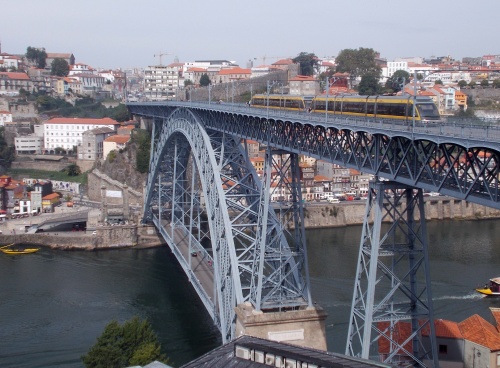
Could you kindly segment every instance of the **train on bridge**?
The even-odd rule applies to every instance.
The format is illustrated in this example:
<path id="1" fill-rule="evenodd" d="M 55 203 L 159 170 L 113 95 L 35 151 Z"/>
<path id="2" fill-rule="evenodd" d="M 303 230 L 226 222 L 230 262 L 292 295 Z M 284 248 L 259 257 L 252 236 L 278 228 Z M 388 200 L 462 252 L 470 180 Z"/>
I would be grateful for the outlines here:
<path id="1" fill-rule="evenodd" d="M 439 112 L 434 102 L 430 97 L 424 96 L 419 96 L 415 97 L 409 95 L 399 96 L 374 96 L 344 95 L 328 96 L 324 95 L 316 96 L 309 100 L 302 96 L 286 95 L 273 95 L 257 94 L 252 97 L 250 105 L 254 107 L 303 111 L 307 110 L 312 113 L 326 113 L 334 115 L 342 115 L 373 118 L 394 119 L 408 121 L 413 121 L 413 116 L 417 122 L 435 122 L 441 119 Z"/>

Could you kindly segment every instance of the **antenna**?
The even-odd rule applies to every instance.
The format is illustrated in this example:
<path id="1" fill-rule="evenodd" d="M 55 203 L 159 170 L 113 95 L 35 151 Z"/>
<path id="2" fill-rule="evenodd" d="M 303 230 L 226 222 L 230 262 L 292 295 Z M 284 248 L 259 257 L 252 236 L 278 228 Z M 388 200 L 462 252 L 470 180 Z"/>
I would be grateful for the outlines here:
<path id="1" fill-rule="evenodd" d="M 171 55 L 170 53 L 164 53 L 160 51 L 160 53 L 159 54 L 155 54 L 154 57 L 159 57 L 159 65 L 162 66 L 162 56 Z"/>

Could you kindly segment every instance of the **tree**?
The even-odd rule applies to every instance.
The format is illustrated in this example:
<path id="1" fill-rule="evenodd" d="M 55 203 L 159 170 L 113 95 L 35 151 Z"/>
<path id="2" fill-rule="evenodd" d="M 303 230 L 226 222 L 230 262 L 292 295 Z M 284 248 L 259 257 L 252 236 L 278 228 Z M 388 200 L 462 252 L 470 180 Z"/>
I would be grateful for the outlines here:
<path id="1" fill-rule="evenodd" d="M 458 81 L 458 86 L 461 88 L 463 88 L 467 86 L 468 84 L 465 80 L 462 80 Z"/>
<path id="2" fill-rule="evenodd" d="M 340 52 L 336 59 L 337 68 L 336 69 L 337 72 L 348 72 L 351 76 L 351 80 L 354 80 L 359 77 L 368 74 L 377 77 L 380 75 L 381 69 L 376 63 L 375 61 L 377 54 L 372 48 L 359 48 L 358 50 L 354 49 L 345 49 Z"/>
<path id="3" fill-rule="evenodd" d="M 102 334 L 98 337 L 97 341 L 90 349 L 86 355 L 82 356 L 82 360 L 85 366 L 89 368 L 105 367 L 118 368 L 136 365 L 145 365 L 157 360 L 166 363 L 169 361 L 161 352 L 161 348 L 157 337 L 148 321 L 141 321 L 137 316 L 121 325 L 115 321 L 110 322 L 105 328 Z"/>
<path id="4" fill-rule="evenodd" d="M 200 80 L 200 86 L 205 87 L 203 86 L 208 86 L 211 82 L 209 77 L 207 73 L 205 73 L 201 75 Z"/>
<path id="5" fill-rule="evenodd" d="M 45 68 L 47 55 L 44 49 L 40 49 L 31 47 L 28 47 L 25 55 L 27 59 L 35 64 L 38 68 L 43 69 Z"/>
<path id="6" fill-rule="evenodd" d="M 68 75 L 69 73 L 69 65 L 67 61 L 61 58 L 57 58 L 52 61 L 51 66 L 51 75 L 55 76 L 64 77 Z"/>
<path id="7" fill-rule="evenodd" d="M 139 129 L 135 129 L 133 132 L 132 139 L 135 144 L 137 144 L 136 165 L 136 170 L 140 172 L 140 173 L 144 173 L 148 172 L 149 168 L 150 148 L 151 147 L 150 142 L 150 135 L 148 131 Z"/>
<path id="8" fill-rule="evenodd" d="M 298 56 L 293 59 L 293 63 L 299 64 L 299 74 L 307 76 L 311 76 L 315 74 L 319 66 L 319 60 L 315 54 L 311 53 L 301 52 Z"/>
<path id="9" fill-rule="evenodd" d="M 127 108 L 124 104 L 120 104 L 113 109 L 113 113 L 111 117 L 118 122 L 122 122 L 130 120 L 130 114 Z"/>
<path id="10" fill-rule="evenodd" d="M 358 86 L 358 91 L 360 95 L 375 95 L 379 93 L 380 89 L 380 87 L 378 83 L 378 78 L 372 75 L 368 74 L 362 76 L 361 80 Z"/>
<path id="11" fill-rule="evenodd" d="M 494 80 L 492 84 L 493 88 L 500 88 L 500 78 L 498 78 Z"/>
<path id="12" fill-rule="evenodd" d="M 483 79 L 482 81 L 481 79 L 480 85 L 483 87 L 488 87 L 489 85 L 489 81 L 487 79 Z"/>
<path id="13" fill-rule="evenodd" d="M 409 73 L 403 70 L 398 70 L 393 73 L 393 75 L 385 82 L 385 87 L 390 89 L 394 92 L 398 92 L 401 91 L 405 84 L 409 82 L 410 77 Z"/>
<path id="14" fill-rule="evenodd" d="M 476 82 L 475 81 L 471 81 L 469 84 L 469 85 L 473 90 L 475 88 L 476 84 Z"/>
<path id="15" fill-rule="evenodd" d="M 435 85 L 443 85 L 443 84 L 442 80 L 438 79 L 435 81 Z"/>
<path id="16" fill-rule="evenodd" d="M 77 176 L 81 174 L 81 170 L 79 166 L 75 164 L 70 164 L 70 165 L 65 168 L 67 169 L 65 169 L 69 177 L 70 176 Z"/>

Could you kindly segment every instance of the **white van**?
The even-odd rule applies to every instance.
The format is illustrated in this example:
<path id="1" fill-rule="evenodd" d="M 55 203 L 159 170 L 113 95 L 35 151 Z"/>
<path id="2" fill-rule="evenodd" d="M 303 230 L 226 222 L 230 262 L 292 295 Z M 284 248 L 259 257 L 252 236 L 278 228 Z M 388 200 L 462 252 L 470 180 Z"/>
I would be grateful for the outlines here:
<path id="1" fill-rule="evenodd" d="M 332 197 L 328 197 L 328 199 L 327 199 L 329 203 L 340 203 L 339 199 L 337 198 Z"/>

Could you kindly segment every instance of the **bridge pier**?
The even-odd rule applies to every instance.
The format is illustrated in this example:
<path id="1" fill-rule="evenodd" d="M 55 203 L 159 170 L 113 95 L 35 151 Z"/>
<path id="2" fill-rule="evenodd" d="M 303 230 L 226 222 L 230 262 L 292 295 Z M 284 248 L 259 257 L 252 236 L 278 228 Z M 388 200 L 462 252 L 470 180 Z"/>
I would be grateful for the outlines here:
<path id="1" fill-rule="evenodd" d="M 256 310 L 251 303 L 247 302 L 238 305 L 235 309 L 236 317 L 235 336 L 248 335 L 274 341 L 285 342 L 290 344 L 322 350 L 327 350 L 325 323 L 327 314 L 321 307 L 317 306 L 308 307 L 304 306 L 296 309 L 269 312 Z"/>
<path id="2" fill-rule="evenodd" d="M 415 188 L 395 182 L 379 182 L 375 181 L 370 183 L 370 187 L 361 239 L 346 348 L 346 355 L 359 356 L 365 359 L 379 357 L 384 363 L 397 364 L 403 361 L 415 367 L 438 367 L 429 269 L 427 232 L 422 189 Z"/>

